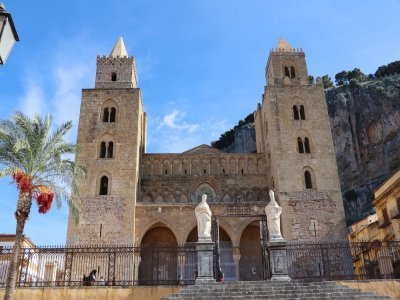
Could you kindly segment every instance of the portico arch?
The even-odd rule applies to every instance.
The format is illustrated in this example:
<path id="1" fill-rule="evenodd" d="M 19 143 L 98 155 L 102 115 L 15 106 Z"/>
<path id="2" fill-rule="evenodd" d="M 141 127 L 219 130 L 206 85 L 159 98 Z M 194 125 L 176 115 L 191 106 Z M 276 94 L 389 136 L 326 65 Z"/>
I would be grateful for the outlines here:
<path id="1" fill-rule="evenodd" d="M 178 259 L 177 251 L 174 251 L 178 245 L 176 237 L 172 231 L 162 223 L 155 223 L 146 233 L 143 237 L 141 243 L 141 260 L 139 266 L 139 280 L 140 284 L 149 285 L 160 284 L 176 284 L 179 280 L 177 271 Z M 171 249 L 168 251 L 165 249 Z"/>
<path id="2" fill-rule="evenodd" d="M 247 281 L 263 280 L 262 260 L 261 251 L 260 226 L 259 221 L 255 221 L 246 226 L 246 227 L 243 231 L 240 240 L 240 251 L 239 272 L 239 276 L 240 280 Z"/>

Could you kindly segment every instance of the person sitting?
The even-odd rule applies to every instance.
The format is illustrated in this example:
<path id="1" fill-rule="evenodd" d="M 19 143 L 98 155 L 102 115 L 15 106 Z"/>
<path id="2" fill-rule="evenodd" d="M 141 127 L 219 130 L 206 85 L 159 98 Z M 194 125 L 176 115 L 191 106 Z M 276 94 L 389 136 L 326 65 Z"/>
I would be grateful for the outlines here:
<path id="1" fill-rule="evenodd" d="M 90 286 L 94 284 L 92 283 L 96 281 L 96 274 L 97 272 L 94 268 L 94 271 L 93 269 L 87 277 L 84 273 L 83 280 L 83 285 L 86 286 Z"/>

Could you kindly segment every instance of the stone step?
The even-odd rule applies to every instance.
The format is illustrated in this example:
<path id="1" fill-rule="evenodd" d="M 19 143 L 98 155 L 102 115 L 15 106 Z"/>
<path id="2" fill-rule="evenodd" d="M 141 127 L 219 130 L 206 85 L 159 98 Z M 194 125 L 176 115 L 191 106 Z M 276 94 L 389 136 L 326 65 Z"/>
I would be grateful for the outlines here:
<path id="1" fill-rule="evenodd" d="M 339 299 L 390 299 L 389 297 L 383 297 L 371 292 L 363 292 L 358 289 L 353 289 L 347 286 L 338 285 L 334 282 L 314 282 L 310 283 L 294 282 L 271 282 L 261 281 L 259 282 L 237 282 L 211 283 L 189 286 L 183 289 L 178 293 L 170 297 L 162 298 L 166 300 L 188 300 L 241 299 L 269 299 L 273 300 L 286 299 Z"/>
<path id="2" fill-rule="evenodd" d="M 310 293 L 314 294 L 317 293 L 321 294 L 328 293 L 360 293 L 360 291 L 346 290 L 311 290 L 313 291 L 307 290 L 298 290 L 284 291 L 286 290 L 270 292 L 266 291 L 250 290 L 244 290 L 242 291 L 206 291 L 189 293 L 185 291 L 180 293 L 180 295 L 184 296 L 195 295 L 202 295 L 211 294 L 215 295 L 248 294 L 264 294 L 268 295 L 283 294 L 291 295 L 299 293 Z"/>
<path id="3" fill-rule="evenodd" d="M 357 299 L 370 300 L 374 299 L 376 300 L 391 299 L 388 297 L 383 297 L 374 295 L 356 294 L 345 295 L 339 294 L 331 294 L 315 294 L 311 295 L 307 294 L 299 294 L 295 296 L 281 295 L 234 295 L 226 296 L 214 295 L 194 296 L 172 297 L 164 298 L 162 299 L 175 300 L 198 300 L 229 299 L 268 299 L 266 300 L 273 299 L 277 300 L 280 299 L 284 300 L 289 299 L 321 299 L 350 299 L 354 300 Z"/>

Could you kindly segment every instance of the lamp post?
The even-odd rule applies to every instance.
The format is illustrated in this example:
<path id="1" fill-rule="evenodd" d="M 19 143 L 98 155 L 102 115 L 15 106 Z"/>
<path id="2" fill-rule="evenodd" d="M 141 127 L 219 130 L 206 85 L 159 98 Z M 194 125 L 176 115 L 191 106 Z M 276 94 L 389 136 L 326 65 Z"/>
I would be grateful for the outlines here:
<path id="1" fill-rule="evenodd" d="M 4 65 L 13 46 L 14 46 L 15 42 L 20 41 L 10 13 L 6 11 L 4 4 L 0 2 L 0 65 Z"/>

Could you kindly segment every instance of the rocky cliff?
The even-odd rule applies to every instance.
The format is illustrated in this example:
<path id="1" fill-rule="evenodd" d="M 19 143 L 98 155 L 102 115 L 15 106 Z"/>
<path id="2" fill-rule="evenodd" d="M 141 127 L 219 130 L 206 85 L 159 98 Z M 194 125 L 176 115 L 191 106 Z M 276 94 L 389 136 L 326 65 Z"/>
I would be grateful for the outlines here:
<path id="1" fill-rule="evenodd" d="M 333 138 L 335 148 L 347 221 L 351 223 L 369 214 L 372 210 L 373 191 L 386 179 L 394 173 L 400 166 L 400 76 L 396 75 L 360 84 L 346 85 L 328 90 L 326 94 Z"/>
<path id="2" fill-rule="evenodd" d="M 256 153 L 256 144 L 255 127 L 254 123 L 249 123 L 235 130 L 234 135 L 234 139 L 233 143 L 223 149 L 225 151 L 231 153 Z"/>
<path id="3" fill-rule="evenodd" d="M 326 90 L 326 95 L 332 132 L 336 153 L 347 222 L 350 224 L 373 212 L 372 202 L 374 190 L 400 167 L 400 74 L 367 82 L 348 84 Z M 222 148 L 228 152 L 256 152 L 254 123 L 250 123 L 243 127 L 235 129 L 234 140 L 229 146 Z"/>

